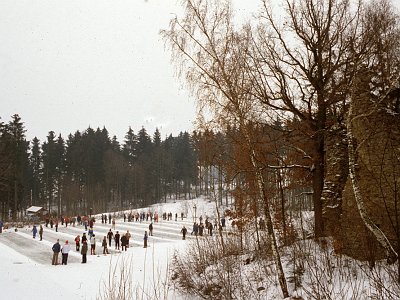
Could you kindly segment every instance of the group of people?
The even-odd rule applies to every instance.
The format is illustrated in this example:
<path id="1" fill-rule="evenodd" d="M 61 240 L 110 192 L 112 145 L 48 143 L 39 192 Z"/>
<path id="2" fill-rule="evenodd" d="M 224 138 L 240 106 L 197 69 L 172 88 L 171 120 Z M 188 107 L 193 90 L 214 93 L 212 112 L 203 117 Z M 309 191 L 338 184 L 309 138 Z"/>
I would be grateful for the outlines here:
<path id="1" fill-rule="evenodd" d="M 222 231 L 225 226 L 225 218 L 221 218 L 220 223 L 216 220 L 214 221 L 214 225 L 213 223 L 209 221 L 208 217 L 206 218 L 204 224 L 203 222 L 203 218 L 201 215 L 199 218 L 199 222 L 198 224 L 196 220 L 193 224 L 191 235 L 199 236 L 203 236 L 207 230 L 208 235 L 212 236 L 213 232 L 213 229 L 217 229 L 221 231 Z"/>
<path id="2" fill-rule="evenodd" d="M 115 250 L 127 251 L 130 242 L 131 234 L 128 229 L 125 234 L 120 234 L 119 231 L 113 232 L 115 229 L 115 216 L 114 218 L 109 214 L 101 214 L 102 224 L 113 223 L 112 227 L 103 238 L 101 242 L 101 245 L 103 249 L 103 254 L 106 255 L 110 253 L 108 249 L 112 247 L 112 241 L 114 241 Z M 89 231 L 87 237 L 85 231 L 81 238 L 79 234 L 75 238 L 76 251 L 80 252 L 82 256 L 82 263 L 87 263 L 87 254 L 90 246 L 90 255 L 96 255 L 96 238 L 93 227 L 95 220 L 93 217 L 87 223 L 86 220 L 81 221 L 85 226 L 85 230 Z M 199 236 L 203 236 L 207 230 L 208 235 L 212 236 L 213 228 L 221 230 L 225 225 L 225 220 L 223 217 L 219 222 L 215 221 L 213 225 L 207 217 L 204 223 L 201 215 L 199 218 L 200 223 L 194 222 L 191 235 Z M 148 213 L 137 214 L 128 216 L 138 220 L 150 219 L 149 230 L 146 230 L 143 237 L 143 247 L 147 249 L 148 245 L 149 236 L 153 236 L 153 230 L 154 228 L 152 220 L 155 219 L 156 214 Z M 62 251 L 62 264 L 67 264 L 68 254 L 70 247 L 67 240 L 61 248 L 58 240 L 53 246 L 53 259 L 52 264 L 56 266 L 58 259 L 58 253 Z M 185 241 L 188 231 L 184 224 L 181 230 L 182 238 Z M 164 220 L 172 220 L 173 216 L 172 213 L 163 213 L 162 216 Z M 34 239 L 36 237 L 37 231 L 36 225 L 32 230 Z M 43 229 L 40 224 L 39 235 L 42 240 Z M 179 219 L 177 212 L 175 215 L 175 220 Z M 180 217 L 183 219 L 183 212 Z M 89 230 L 86 229 L 89 224 Z M 124 220 L 126 217 L 124 213 Z"/>
<path id="3" fill-rule="evenodd" d="M 43 233 L 43 228 L 41 224 L 40 223 L 39 231 L 36 226 L 37 225 L 33 225 L 33 227 L 31 231 L 32 231 L 33 237 L 35 240 L 37 233 L 39 233 L 40 241 L 42 241 Z"/>
<path id="4" fill-rule="evenodd" d="M 110 253 L 108 249 L 111 245 L 113 239 L 115 243 L 115 250 L 127 251 L 127 248 L 129 248 L 129 241 L 131 237 L 131 234 L 128 229 L 126 233 L 121 235 L 118 231 L 114 234 L 111 228 L 105 237 L 104 235 L 101 245 L 103 249 L 103 254 L 106 255 Z M 88 237 L 85 231 L 82 236 L 78 235 L 75 237 L 75 241 L 76 251 L 81 252 L 82 258 L 82 264 L 87 262 L 88 245 L 88 241 L 90 245 L 90 255 L 96 255 L 96 237 L 94 233 L 90 232 Z M 62 248 L 59 242 L 59 238 L 52 248 L 53 252 L 53 257 L 52 264 L 57 266 L 58 262 L 58 254 L 62 251 L 62 264 L 67 264 L 68 254 L 70 250 L 70 246 L 67 240 Z M 143 237 L 144 242 L 144 248 L 148 248 L 148 242 L 149 236 L 146 230 Z"/>
<path id="5" fill-rule="evenodd" d="M 71 226 L 75 227 L 76 223 L 79 225 L 83 225 L 85 226 L 85 230 L 87 230 L 87 227 L 93 227 L 93 222 L 94 224 L 95 218 L 93 217 L 89 218 L 88 216 L 82 216 L 78 215 L 77 217 L 70 217 L 62 216 L 59 218 L 55 217 L 55 218 L 47 216 L 46 215 L 45 222 L 45 226 L 53 229 L 53 226 L 56 230 L 56 232 L 58 232 L 59 222 L 61 222 L 61 226 L 63 226 L 68 227 L 68 223 Z"/>
<path id="6" fill-rule="evenodd" d="M 102 214 L 101 217 L 101 221 L 103 225 L 105 223 L 106 225 L 108 220 L 109 224 L 111 224 L 112 218 L 112 216 L 110 212 L 107 217 L 107 214 Z"/>
<path id="7" fill-rule="evenodd" d="M 155 213 L 151 212 L 130 212 L 129 214 L 125 214 L 124 212 L 123 216 L 124 222 L 129 221 L 127 222 L 136 221 L 134 222 L 150 221 L 158 223 L 159 219 L 159 215 L 156 211 Z M 173 214 L 172 212 L 166 213 L 168 212 L 164 212 L 163 214 L 162 212 L 162 219 L 165 220 L 170 221 L 168 220 L 173 220 Z M 183 220 L 184 216 L 184 212 L 181 212 L 180 215 L 181 220 Z M 175 221 L 179 220 L 178 219 L 178 213 L 175 213 Z"/>
<path id="8" fill-rule="evenodd" d="M 127 216 L 124 212 L 123 217 L 125 223 L 128 219 L 128 222 L 133 222 L 131 221 L 139 222 L 153 220 L 156 222 L 158 222 L 158 217 L 159 219 L 158 213 L 148 212 L 147 213 L 143 212 L 130 212 Z"/>
<path id="9" fill-rule="evenodd" d="M 62 254 L 62 265 L 67 265 L 68 257 L 69 251 L 70 253 L 71 248 L 69 244 L 68 240 L 66 240 L 64 245 L 62 246 L 60 245 L 59 240 L 58 238 L 57 241 L 53 246 L 52 248 L 53 252 L 52 265 L 58 265 L 59 263 L 58 258 L 60 251 Z"/>

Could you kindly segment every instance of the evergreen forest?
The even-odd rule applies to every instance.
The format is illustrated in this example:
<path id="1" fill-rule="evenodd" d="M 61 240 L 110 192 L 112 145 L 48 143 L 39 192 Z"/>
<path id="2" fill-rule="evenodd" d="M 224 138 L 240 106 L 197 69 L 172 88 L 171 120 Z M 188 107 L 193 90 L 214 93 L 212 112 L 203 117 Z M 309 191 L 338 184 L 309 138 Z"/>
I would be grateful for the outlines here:
<path id="1" fill-rule="evenodd" d="M 50 130 L 44 142 L 35 137 L 30 142 L 26 138 L 26 129 L 20 116 L 16 114 L 11 117 L 11 122 L 0 124 L 0 210 L 2 219 L 15 219 L 25 214 L 25 209 L 32 205 L 41 206 L 54 215 L 65 214 L 86 214 L 107 211 L 142 207 L 171 198 L 189 199 L 199 193 L 202 186 L 198 180 L 198 153 L 196 149 L 199 137 L 195 132 L 191 135 L 185 131 L 175 137 L 170 135 L 163 140 L 157 128 L 152 136 L 143 127 L 136 133 L 130 128 L 126 133 L 124 141 L 121 145 L 115 136 L 111 137 L 106 128 L 87 128 L 84 132 L 77 131 L 66 138 Z"/>

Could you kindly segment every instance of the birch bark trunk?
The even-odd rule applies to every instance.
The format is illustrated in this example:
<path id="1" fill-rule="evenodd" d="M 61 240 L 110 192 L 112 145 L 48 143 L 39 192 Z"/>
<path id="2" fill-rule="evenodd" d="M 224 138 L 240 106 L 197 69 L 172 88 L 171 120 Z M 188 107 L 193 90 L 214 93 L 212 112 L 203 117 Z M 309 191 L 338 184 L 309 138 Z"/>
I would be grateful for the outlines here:
<path id="1" fill-rule="evenodd" d="M 251 150 L 250 156 L 251 160 L 251 163 L 255 170 L 256 174 L 257 183 L 260 195 L 264 202 L 264 210 L 266 221 L 268 235 L 271 241 L 271 246 L 273 255 L 275 262 L 279 282 L 284 298 L 289 297 L 289 294 L 286 280 L 280 256 L 276 238 L 273 226 L 272 217 L 272 213 L 269 200 L 266 193 L 265 188 L 264 176 L 263 175 L 260 167 L 258 166 L 254 150 Z"/>
<path id="2" fill-rule="evenodd" d="M 352 123 L 354 119 L 352 115 L 352 104 L 350 103 L 349 113 L 347 123 L 348 150 L 349 162 L 349 174 L 351 181 L 358 210 L 360 214 L 362 220 L 365 225 L 376 238 L 378 242 L 387 252 L 387 261 L 390 265 L 396 262 L 398 258 L 398 253 L 394 249 L 390 242 L 384 233 L 373 221 L 369 216 L 367 211 L 358 181 L 357 175 L 355 167 L 356 163 L 356 150 L 354 147 L 354 135 L 352 129 Z"/>

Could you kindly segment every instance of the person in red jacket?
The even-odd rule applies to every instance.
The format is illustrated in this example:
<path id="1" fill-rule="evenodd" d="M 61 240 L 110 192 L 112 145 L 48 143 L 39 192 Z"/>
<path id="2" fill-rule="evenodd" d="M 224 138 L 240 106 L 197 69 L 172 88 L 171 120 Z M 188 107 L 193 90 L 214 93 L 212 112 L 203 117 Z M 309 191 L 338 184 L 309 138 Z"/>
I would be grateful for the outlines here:
<path id="1" fill-rule="evenodd" d="M 80 235 L 77 235 L 75 239 L 76 247 L 76 251 L 79 251 L 80 249 Z"/>

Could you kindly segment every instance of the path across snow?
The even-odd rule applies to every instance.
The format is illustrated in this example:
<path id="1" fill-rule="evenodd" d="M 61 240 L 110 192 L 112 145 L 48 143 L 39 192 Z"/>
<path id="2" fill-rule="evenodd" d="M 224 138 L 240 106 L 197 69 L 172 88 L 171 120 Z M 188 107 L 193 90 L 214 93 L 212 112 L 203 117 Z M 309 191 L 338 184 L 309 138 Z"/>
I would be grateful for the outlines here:
<path id="1" fill-rule="evenodd" d="M 76 252 L 74 239 L 78 235 L 82 236 L 85 231 L 84 225 L 68 226 L 58 226 L 58 232 L 55 231 L 55 227 L 52 228 L 43 226 L 43 240 L 39 241 L 39 234 L 34 240 L 31 232 L 32 227 L 19 228 L 16 233 L 13 229 L 4 231 L 1 235 L 0 242 L 12 248 L 23 255 L 29 257 L 33 260 L 42 264 L 51 263 L 52 253 L 51 248 L 58 238 L 62 246 L 65 242 L 67 239 L 71 246 L 71 251 L 68 260 L 72 263 L 78 262 L 81 256 L 80 253 Z M 166 242 L 176 242 L 182 239 L 181 229 L 184 224 L 189 232 L 191 231 L 192 222 L 185 219 L 182 221 L 169 221 L 163 220 L 157 223 L 153 223 L 153 236 L 149 236 L 148 245 Z M 116 219 L 116 229 L 111 231 L 115 234 L 117 230 L 121 235 L 126 233 L 128 229 L 131 234 L 130 243 L 130 248 L 137 247 L 143 247 L 143 238 L 145 229 L 149 232 L 148 228 L 150 221 L 136 222 L 123 222 L 123 219 Z M 103 249 L 101 245 L 103 238 L 111 228 L 111 224 L 104 224 L 96 220 L 94 227 L 94 232 L 96 239 L 96 254 L 102 254 Z M 115 249 L 114 239 L 109 250 L 113 255 L 121 252 Z M 186 239 L 195 238 L 189 234 Z"/>
<path id="2" fill-rule="evenodd" d="M 149 248 L 143 248 L 143 238 L 145 229 L 149 232 L 149 221 L 137 222 L 124 222 L 122 218 L 116 219 L 116 229 L 111 231 L 125 234 L 128 229 L 131 234 L 130 245 L 126 252 L 115 250 L 114 240 L 109 248 L 110 254 L 105 256 L 101 244 L 103 238 L 111 228 L 111 224 L 102 224 L 98 217 L 93 228 L 96 236 L 96 255 L 87 255 L 87 264 L 81 264 L 81 254 L 75 250 L 75 237 L 86 232 L 83 225 L 69 226 L 59 226 L 57 233 L 54 228 L 43 226 L 43 240 L 39 241 L 39 234 L 34 240 L 31 233 L 32 227 L 18 228 L 17 232 L 12 229 L 4 230 L 0 237 L 0 277 L 2 298 L 7 299 L 43 299 L 61 296 L 66 297 L 72 296 L 76 299 L 96 299 L 107 281 L 111 270 L 119 263 L 123 261 L 130 265 L 133 285 L 137 289 L 134 293 L 142 293 L 140 298 L 152 300 L 152 296 L 142 297 L 157 286 L 161 288 L 166 282 L 169 264 L 174 251 L 183 251 L 189 240 L 194 239 L 190 234 L 193 223 L 193 219 L 189 211 L 187 218 L 176 220 L 153 222 L 153 236 L 149 236 Z M 167 211 L 180 214 L 183 205 L 192 207 L 195 202 L 198 207 L 198 215 L 208 216 L 212 217 L 213 204 L 201 199 L 187 201 L 183 204 L 178 202 L 157 206 Z M 71 245 L 67 266 L 51 266 L 52 252 L 51 248 L 58 238 L 62 246 L 67 239 Z M 163 296 L 159 299 L 186 299 L 181 295 L 175 293 L 169 286 L 168 297 Z M 181 230 L 184 224 L 188 231 L 187 240 L 183 242 Z"/>

